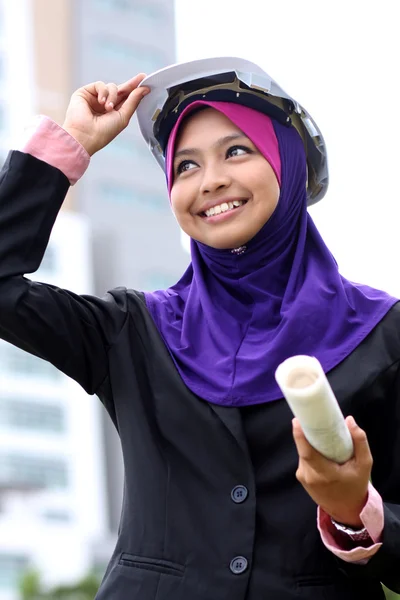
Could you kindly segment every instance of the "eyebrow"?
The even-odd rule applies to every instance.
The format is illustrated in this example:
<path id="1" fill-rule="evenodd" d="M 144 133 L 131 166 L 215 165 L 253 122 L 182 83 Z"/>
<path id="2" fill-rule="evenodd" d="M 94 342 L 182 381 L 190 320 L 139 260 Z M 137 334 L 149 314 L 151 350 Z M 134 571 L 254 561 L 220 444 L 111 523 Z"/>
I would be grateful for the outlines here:
<path id="1" fill-rule="evenodd" d="M 232 141 L 236 140 L 240 138 L 248 139 L 244 134 L 240 133 L 235 133 L 221 138 L 214 143 L 212 147 L 215 148 L 223 146 L 228 143 Z M 193 155 L 198 153 L 200 149 L 194 148 L 184 148 L 175 153 L 174 161 L 178 158 L 183 155 Z"/>

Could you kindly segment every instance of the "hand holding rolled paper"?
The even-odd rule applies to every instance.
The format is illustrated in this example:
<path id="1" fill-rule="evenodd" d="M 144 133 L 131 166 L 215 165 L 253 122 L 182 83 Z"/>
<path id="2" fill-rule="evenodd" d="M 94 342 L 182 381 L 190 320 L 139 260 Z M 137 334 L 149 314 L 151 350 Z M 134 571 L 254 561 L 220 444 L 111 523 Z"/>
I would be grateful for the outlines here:
<path id="1" fill-rule="evenodd" d="M 368 488 L 373 462 L 366 434 L 350 416 L 345 421 L 336 399 L 318 360 L 308 356 L 296 356 L 286 361 L 279 366 L 276 373 L 276 380 L 296 418 L 293 422 L 293 435 L 300 461 L 295 476 L 316 504 L 335 520 L 358 529 L 363 526 L 361 512 L 368 498 Z"/>
<path id="2" fill-rule="evenodd" d="M 352 438 L 338 403 L 319 361 L 315 357 L 305 356 L 295 356 L 283 362 L 278 368 L 275 375 L 278 384 L 293 413 L 299 421 L 305 436 L 311 446 L 327 458 L 340 464 L 344 463 L 353 456 L 353 445 Z"/>

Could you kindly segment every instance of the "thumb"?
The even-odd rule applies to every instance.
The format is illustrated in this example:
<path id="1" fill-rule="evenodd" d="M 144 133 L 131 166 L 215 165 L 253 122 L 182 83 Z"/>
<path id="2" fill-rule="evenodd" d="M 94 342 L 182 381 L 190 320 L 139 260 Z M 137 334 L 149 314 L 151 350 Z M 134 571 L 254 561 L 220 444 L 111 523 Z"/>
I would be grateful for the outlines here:
<path id="1" fill-rule="evenodd" d="M 127 98 L 121 106 L 119 110 L 120 115 L 125 126 L 126 127 L 129 123 L 139 104 L 143 97 L 149 93 L 151 89 L 144 87 L 140 88 L 137 88 L 131 92 Z"/>

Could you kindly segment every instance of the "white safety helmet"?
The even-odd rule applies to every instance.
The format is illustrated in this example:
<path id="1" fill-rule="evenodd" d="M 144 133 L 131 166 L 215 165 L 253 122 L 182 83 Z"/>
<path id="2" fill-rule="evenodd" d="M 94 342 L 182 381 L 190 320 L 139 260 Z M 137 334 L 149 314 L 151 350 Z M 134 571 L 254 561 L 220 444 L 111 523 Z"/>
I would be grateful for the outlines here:
<path id="1" fill-rule="evenodd" d="M 184 108 L 195 100 L 224 101 L 239 103 L 264 113 L 287 126 L 294 126 L 300 134 L 306 151 L 308 171 L 308 205 L 314 204 L 323 198 L 328 188 L 328 172 L 326 146 L 322 135 L 316 123 L 305 109 L 293 98 L 286 93 L 268 74 L 255 64 L 243 59 L 232 57 L 217 57 L 176 64 L 162 69 L 146 77 L 140 85 L 150 87 L 151 93 L 144 97 L 137 110 L 137 117 L 141 133 L 160 166 L 165 170 L 164 154 L 170 132 Z"/>

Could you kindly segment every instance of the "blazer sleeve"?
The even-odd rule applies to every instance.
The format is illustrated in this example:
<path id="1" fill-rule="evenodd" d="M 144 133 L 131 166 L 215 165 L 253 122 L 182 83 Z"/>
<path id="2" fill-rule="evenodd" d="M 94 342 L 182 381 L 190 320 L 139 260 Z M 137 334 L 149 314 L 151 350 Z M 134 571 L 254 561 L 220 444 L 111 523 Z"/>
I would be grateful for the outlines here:
<path id="1" fill-rule="evenodd" d="M 384 523 L 381 540 L 382 544 L 377 553 L 370 558 L 366 564 L 360 565 L 340 561 L 340 568 L 352 577 L 372 578 L 380 581 L 394 592 L 400 593 L 400 364 L 398 360 L 375 382 L 370 390 L 361 392 L 355 417 L 360 426 L 366 431 L 374 461 L 372 473 L 372 483 L 381 496 L 383 501 Z"/>
<path id="2" fill-rule="evenodd" d="M 90 394 L 94 394 L 108 374 L 108 350 L 119 334 L 127 317 L 128 311 L 125 291 L 114 290 L 102 298 L 86 295 L 81 296 L 55 286 L 32 281 L 24 275 L 36 271 L 40 265 L 57 215 L 69 188 L 69 180 L 60 170 L 26 153 L 14 151 L 9 154 L 0 176 L 0 338 L 51 363 L 60 370 L 75 380 Z"/>

